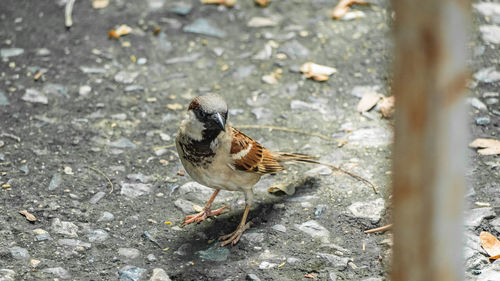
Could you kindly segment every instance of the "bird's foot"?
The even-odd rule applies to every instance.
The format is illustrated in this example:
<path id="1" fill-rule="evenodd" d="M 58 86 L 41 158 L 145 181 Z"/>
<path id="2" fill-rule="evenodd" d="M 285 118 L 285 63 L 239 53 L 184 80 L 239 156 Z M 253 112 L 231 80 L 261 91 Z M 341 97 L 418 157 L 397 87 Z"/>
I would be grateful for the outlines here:
<path id="1" fill-rule="evenodd" d="M 229 234 L 221 236 L 218 240 L 222 240 L 221 245 L 221 246 L 225 246 L 229 244 L 236 245 L 240 239 L 242 235 L 246 230 L 250 228 L 250 226 L 251 222 L 249 222 L 243 225 L 240 224 L 235 231 Z"/>
<path id="2" fill-rule="evenodd" d="M 225 206 L 224 207 L 214 210 L 208 209 L 210 208 L 205 208 L 200 212 L 197 214 L 190 215 L 185 217 L 183 221 L 182 226 L 185 226 L 192 223 L 198 223 L 203 221 L 209 217 L 212 216 L 220 215 L 225 209 L 229 209 L 229 207 Z"/>

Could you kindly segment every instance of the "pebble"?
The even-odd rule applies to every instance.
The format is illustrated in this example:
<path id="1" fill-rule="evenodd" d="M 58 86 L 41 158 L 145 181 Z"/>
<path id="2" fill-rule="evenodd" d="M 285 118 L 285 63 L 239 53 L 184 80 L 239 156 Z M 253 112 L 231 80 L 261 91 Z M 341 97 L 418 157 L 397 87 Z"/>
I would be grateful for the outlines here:
<path id="1" fill-rule="evenodd" d="M 383 213 L 385 209 L 385 201 L 382 197 L 372 201 L 360 202 L 356 202 L 352 204 L 347 208 L 354 216 L 354 217 L 370 219 L 374 224 L 379 222 Z"/>
<path id="2" fill-rule="evenodd" d="M 92 88 L 88 85 L 84 85 L 79 87 L 79 95 L 82 96 L 87 96 L 92 90 Z"/>
<path id="3" fill-rule="evenodd" d="M 51 51 L 49 49 L 45 48 L 39 48 L 37 49 L 35 54 L 38 56 L 47 56 L 51 54 Z"/>
<path id="4" fill-rule="evenodd" d="M 62 177 L 59 173 L 55 173 L 52 177 L 50 182 L 49 185 L 48 190 L 51 191 L 52 191 L 59 187 L 62 182 Z"/>
<path id="5" fill-rule="evenodd" d="M 87 239 L 88 237 L 89 242 L 99 242 L 97 243 L 103 242 L 109 238 L 109 234 L 104 230 L 100 229 L 96 229 L 87 234 Z"/>
<path id="6" fill-rule="evenodd" d="M 273 112 L 271 109 L 262 107 L 258 107 L 253 109 L 252 108 L 251 112 L 255 117 L 258 120 L 270 121 L 271 120 L 273 116 Z"/>
<path id="7" fill-rule="evenodd" d="M 98 222 L 109 222 L 114 220 L 114 215 L 112 213 L 105 211 L 101 214 L 101 215 L 97 221 Z"/>
<path id="8" fill-rule="evenodd" d="M 286 227 L 284 225 L 278 224 L 273 226 L 272 227 L 273 230 L 281 232 L 286 233 Z"/>
<path id="9" fill-rule="evenodd" d="M 140 256 L 141 252 L 137 249 L 133 248 L 119 248 L 118 250 L 118 254 L 128 259 L 134 259 Z"/>
<path id="10" fill-rule="evenodd" d="M 464 225 L 467 227 L 472 229 L 479 226 L 480 225 L 482 220 L 486 218 L 490 218 L 495 216 L 495 214 L 492 208 L 491 207 L 487 207 L 485 208 L 477 208 L 471 209 L 466 211 L 464 219 Z"/>
<path id="11" fill-rule="evenodd" d="M 185 3 L 179 2 L 181 3 L 176 3 L 176 5 L 168 10 L 170 12 L 178 15 L 185 16 L 189 14 L 191 12 L 192 6 L 193 5 Z"/>
<path id="12" fill-rule="evenodd" d="M 95 67 L 91 67 L 81 66 L 79 67 L 82 72 L 88 74 L 105 74 L 106 72 L 107 71 L 103 68 Z"/>
<path id="13" fill-rule="evenodd" d="M 265 27 L 270 27 L 278 25 L 278 22 L 274 21 L 273 19 L 262 17 L 253 17 L 248 21 L 247 26 L 250 27 L 254 27 L 258 28 Z"/>
<path id="14" fill-rule="evenodd" d="M 336 255 L 325 253 L 318 253 L 319 256 L 326 260 L 329 264 L 330 265 L 336 268 L 338 268 L 342 270 L 346 268 L 347 268 L 348 263 L 350 260 L 350 258 L 342 257 Z"/>
<path id="15" fill-rule="evenodd" d="M 173 253 L 180 256 L 184 256 L 188 255 L 191 251 L 192 249 L 192 245 L 190 243 L 187 243 L 183 244 Z"/>
<path id="16" fill-rule="evenodd" d="M 66 221 L 62 221 L 58 218 L 52 219 L 52 223 L 51 227 L 54 232 L 65 236 L 72 237 L 78 237 L 77 233 L 78 229 L 78 226 L 71 222 Z"/>
<path id="17" fill-rule="evenodd" d="M 131 86 L 126 86 L 124 89 L 125 92 L 142 91 L 146 90 L 145 89 L 143 86 L 139 85 L 129 85 Z"/>
<path id="18" fill-rule="evenodd" d="M 139 72 L 132 72 L 124 71 L 120 71 L 114 76 L 114 80 L 119 83 L 128 84 L 129 84 L 133 83 L 138 76 L 139 74 Z"/>
<path id="19" fill-rule="evenodd" d="M 474 97 L 466 99 L 468 100 L 466 101 L 471 104 L 471 106 L 481 111 L 487 111 L 487 107 L 482 101 L 475 97 Z"/>
<path id="20" fill-rule="evenodd" d="M 157 259 L 154 254 L 149 254 L 147 255 L 147 259 L 149 262 L 153 262 L 157 260 Z"/>
<path id="21" fill-rule="evenodd" d="M 29 262 L 31 267 L 33 268 L 37 268 L 41 262 L 40 260 L 34 259 L 30 259 L 30 261 Z"/>
<path id="22" fill-rule="evenodd" d="M 65 269 L 61 267 L 55 267 L 51 268 L 46 268 L 41 270 L 41 272 L 48 273 L 55 275 L 62 279 L 69 279 L 71 278 L 71 274 Z"/>
<path id="23" fill-rule="evenodd" d="M 5 92 L 0 91 L 0 106 L 8 106 L 10 104 L 7 97 L 4 93 Z"/>
<path id="24" fill-rule="evenodd" d="M 487 100 L 486 98 L 486 103 L 489 105 L 494 105 L 498 103 L 499 103 L 499 99 L 497 98 L 488 98 Z"/>
<path id="25" fill-rule="evenodd" d="M 100 191 L 98 192 L 93 196 L 92 197 L 89 201 L 90 204 L 96 204 L 107 194 L 104 192 Z"/>
<path id="26" fill-rule="evenodd" d="M 48 83 L 46 84 L 45 84 L 42 90 L 45 94 L 50 95 L 61 96 L 69 97 L 67 87 L 63 85 L 59 84 L 52 83 Z"/>
<path id="27" fill-rule="evenodd" d="M 323 242 L 328 242 L 330 234 L 330 232 L 324 227 L 314 220 L 310 220 L 306 222 L 301 224 L 295 224 L 295 227 L 301 231 L 313 237 L 314 238 L 318 238 Z"/>
<path id="28" fill-rule="evenodd" d="M 500 44 L 500 26 L 494 25 L 481 25 L 479 28 L 480 33 L 481 31 L 482 38 L 484 41 L 489 43 L 496 44 Z"/>
<path id="29" fill-rule="evenodd" d="M 21 55 L 24 53 L 24 49 L 20 48 L 3 48 L 1 49 L 0 50 L 0 57 L 5 58 L 7 58 Z"/>
<path id="30" fill-rule="evenodd" d="M 16 274 L 15 271 L 11 270 L 12 269 L 8 269 L 2 268 L 4 269 L 0 269 L 0 280 L 3 281 L 14 281 L 14 278 Z"/>
<path id="31" fill-rule="evenodd" d="M 36 241 L 43 241 L 51 239 L 50 234 L 46 231 L 42 229 L 38 228 L 36 229 L 34 229 L 33 232 L 36 236 L 35 237 Z"/>
<path id="32" fill-rule="evenodd" d="M 210 247 L 205 250 L 197 251 L 196 253 L 200 259 L 215 261 L 219 262 L 226 261 L 230 253 L 229 249 L 226 247 L 220 247 L 219 243 L 213 243 Z"/>
<path id="33" fill-rule="evenodd" d="M 194 213 L 193 206 L 195 205 L 193 202 L 180 198 L 175 201 L 174 200 L 174 205 L 178 208 L 184 213 L 186 214 L 190 214 Z"/>
<path id="34" fill-rule="evenodd" d="M 136 146 L 133 142 L 126 138 L 121 138 L 117 140 L 112 142 L 108 142 L 108 146 L 116 148 L 132 148 L 132 149 L 136 148 Z"/>
<path id="35" fill-rule="evenodd" d="M 271 58 L 272 54 L 272 48 L 271 44 L 267 43 L 262 50 L 255 54 L 252 58 L 252 59 L 259 60 L 268 60 Z"/>
<path id="36" fill-rule="evenodd" d="M 118 270 L 119 278 L 120 276 L 120 281 L 137 281 L 141 280 L 141 279 L 146 272 L 146 269 L 130 265 L 126 265 Z"/>
<path id="37" fill-rule="evenodd" d="M 485 116 L 483 117 L 477 117 L 476 116 L 475 121 L 477 125 L 482 125 L 482 126 L 490 124 L 491 121 L 489 117 Z"/>
<path id="38" fill-rule="evenodd" d="M 248 65 L 246 66 L 241 66 L 236 69 L 233 73 L 232 76 L 233 78 L 238 80 L 242 80 L 246 78 L 255 72 L 256 68 L 256 66 L 254 65 Z"/>
<path id="39" fill-rule="evenodd" d="M 142 173 L 139 173 L 135 174 L 129 174 L 125 177 L 127 177 L 127 179 L 132 180 L 138 182 L 146 183 L 151 182 L 153 178 L 152 176 L 147 176 L 142 174 Z"/>
<path id="40" fill-rule="evenodd" d="M 75 239 L 59 239 L 58 242 L 59 245 L 64 246 L 78 247 L 82 247 L 87 249 L 91 248 L 91 244 Z"/>
<path id="41" fill-rule="evenodd" d="M 198 18 L 192 23 L 188 25 L 184 26 L 183 31 L 186 32 L 200 34 L 219 38 L 223 38 L 226 36 L 226 32 L 209 23 L 209 21 L 203 18 Z"/>
<path id="42" fill-rule="evenodd" d="M 121 185 L 121 189 L 120 194 L 125 196 L 129 198 L 136 198 L 143 195 L 151 193 L 152 188 L 152 184 L 134 183 L 122 183 Z"/>
<path id="43" fill-rule="evenodd" d="M 242 240 L 246 241 L 250 244 L 253 245 L 261 243 L 265 240 L 265 236 L 264 233 L 258 232 L 246 232 L 241 236 Z"/>
<path id="44" fill-rule="evenodd" d="M 278 266 L 278 264 L 272 263 L 266 261 L 262 261 L 259 265 L 259 269 L 270 269 Z"/>
<path id="45" fill-rule="evenodd" d="M 319 218 L 327 208 L 327 206 L 325 205 L 317 205 L 315 209 L 314 214 L 316 218 Z"/>
<path id="46" fill-rule="evenodd" d="M 369 128 L 364 128 L 353 131 L 348 137 L 349 144 L 352 144 L 367 147 L 374 147 L 383 146 L 391 144 L 393 139 L 393 132 L 386 127 L 371 127 Z"/>
<path id="47" fill-rule="evenodd" d="M 15 246 L 8 249 L 14 259 L 19 260 L 28 260 L 30 257 L 30 255 L 27 249 L 21 247 Z"/>
<path id="48" fill-rule="evenodd" d="M 201 202 L 205 202 L 211 196 L 215 190 L 211 188 L 205 186 L 193 181 L 186 183 L 179 187 L 178 191 L 180 195 L 184 198 L 188 200 L 192 200 L 196 201 L 197 200 Z M 219 201 L 223 201 L 223 199 L 231 195 L 227 192 L 221 191 L 216 198 L 215 202 Z"/>
<path id="49" fill-rule="evenodd" d="M 165 0 L 147 0 L 150 12 L 151 11 L 157 11 L 164 7 Z"/>
<path id="50" fill-rule="evenodd" d="M 284 53 L 289 57 L 293 59 L 306 57 L 310 54 L 309 50 L 297 41 L 293 40 L 294 41 L 287 42 L 281 46 L 278 50 L 279 53 Z"/>
<path id="51" fill-rule="evenodd" d="M 34 103 L 48 104 L 48 98 L 38 90 L 32 88 L 28 88 L 25 92 L 21 99 L 27 102 Z"/>
<path id="52" fill-rule="evenodd" d="M 251 273 L 246 276 L 246 280 L 253 281 L 261 281 L 261 279 L 255 274 Z"/>
<path id="53" fill-rule="evenodd" d="M 476 80 L 486 83 L 490 83 L 495 82 L 500 80 L 500 72 L 496 71 L 496 68 L 494 66 L 490 67 L 482 68 L 473 75 Z"/>
<path id="54" fill-rule="evenodd" d="M 21 170 L 26 176 L 29 172 L 29 168 L 27 164 L 25 164 L 20 167 L 19 168 L 20 172 Z"/>

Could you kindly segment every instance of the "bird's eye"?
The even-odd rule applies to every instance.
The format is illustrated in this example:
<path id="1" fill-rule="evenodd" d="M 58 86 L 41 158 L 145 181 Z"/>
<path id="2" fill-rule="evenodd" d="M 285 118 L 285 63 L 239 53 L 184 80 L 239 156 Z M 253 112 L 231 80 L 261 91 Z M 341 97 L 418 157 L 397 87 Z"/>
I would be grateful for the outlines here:
<path id="1" fill-rule="evenodd" d="M 197 112 L 199 117 L 201 118 L 205 118 L 207 114 L 202 110 L 198 110 Z"/>

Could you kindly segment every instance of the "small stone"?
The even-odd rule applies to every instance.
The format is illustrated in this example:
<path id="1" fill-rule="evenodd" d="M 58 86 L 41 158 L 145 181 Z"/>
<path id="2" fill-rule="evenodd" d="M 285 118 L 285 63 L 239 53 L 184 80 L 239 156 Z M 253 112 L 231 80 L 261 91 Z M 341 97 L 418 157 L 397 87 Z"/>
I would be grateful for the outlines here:
<path id="1" fill-rule="evenodd" d="M 63 85 L 59 84 L 52 83 L 48 83 L 46 84 L 45 84 L 42 90 L 45 94 L 49 95 L 62 96 L 69 97 L 67 87 Z"/>
<path id="2" fill-rule="evenodd" d="M 119 278 L 120 276 L 120 281 L 139 281 L 143 276 L 146 272 L 146 269 L 130 265 L 127 265 L 118 270 Z"/>
<path id="3" fill-rule="evenodd" d="M 105 192 L 99 191 L 101 192 L 97 192 L 89 201 L 90 204 L 97 204 L 106 194 Z"/>
<path id="4" fill-rule="evenodd" d="M 139 74 L 139 72 L 134 72 L 120 71 L 114 76 L 114 80 L 117 82 L 125 84 L 129 84 L 133 83 L 138 76 Z"/>
<path id="5" fill-rule="evenodd" d="M 149 262 L 153 262 L 157 260 L 157 259 L 154 254 L 149 254 L 147 255 L 147 259 Z"/>
<path id="6" fill-rule="evenodd" d="M 250 244 L 253 245 L 261 243 L 265 240 L 265 236 L 264 233 L 254 232 L 246 232 L 241 236 L 242 240 L 246 241 Z"/>
<path id="7" fill-rule="evenodd" d="M 286 227 L 284 225 L 278 224 L 273 226 L 272 227 L 273 230 L 281 232 L 286 233 Z"/>
<path id="8" fill-rule="evenodd" d="M 39 91 L 35 89 L 31 88 L 27 89 L 24 95 L 22 96 L 22 100 L 27 101 L 25 102 L 35 103 L 48 104 L 48 98 L 43 94 Z"/>
<path id="9" fill-rule="evenodd" d="M 140 256 L 141 252 L 137 249 L 133 248 L 119 248 L 118 250 L 118 254 L 128 259 L 134 259 Z"/>
<path id="10" fill-rule="evenodd" d="M 314 220 L 310 220 L 306 222 L 301 224 L 295 224 L 295 227 L 301 231 L 313 237 L 314 238 L 318 238 L 323 242 L 328 242 L 330 234 L 330 232 L 324 227 Z"/>
<path id="11" fill-rule="evenodd" d="M 139 85 L 128 85 L 130 86 L 126 86 L 124 89 L 125 92 L 142 91 L 146 90 L 145 89 L 143 86 Z"/>
<path id="12" fill-rule="evenodd" d="M 55 173 L 52 177 L 50 182 L 49 185 L 48 190 L 51 191 L 52 191 L 59 187 L 62 182 L 62 177 L 59 173 Z"/>
<path id="13" fill-rule="evenodd" d="M 127 114 L 125 113 L 117 113 L 119 114 L 115 114 L 111 115 L 111 118 L 114 119 L 118 120 L 122 120 L 122 121 L 127 119 Z"/>
<path id="14" fill-rule="evenodd" d="M 38 267 L 38 265 L 42 262 L 39 260 L 35 259 L 31 259 L 30 262 L 29 261 L 31 267 L 34 268 Z M 2 280 L 1 277 L 0 280 Z"/>
<path id="15" fill-rule="evenodd" d="M 142 174 L 142 173 L 139 173 L 135 174 L 130 174 L 126 176 L 128 178 L 126 179 L 132 180 L 138 182 L 146 183 L 150 182 L 153 178 L 152 176 L 147 176 Z"/>
<path id="16" fill-rule="evenodd" d="M 195 33 L 219 38 L 223 38 L 226 36 L 226 32 L 216 27 L 209 23 L 209 21 L 203 18 L 198 18 L 192 23 L 184 27 L 183 30 L 185 32 Z"/>
<path id="17" fill-rule="evenodd" d="M 477 98 L 475 97 L 471 97 L 473 98 L 468 98 L 467 100 L 471 105 L 472 106 L 477 109 L 481 111 L 487 111 L 487 106 L 481 101 Z"/>
<path id="18" fill-rule="evenodd" d="M 204 202 L 212 195 L 215 190 L 211 188 L 205 186 L 193 181 L 186 183 L 179 187 L 178 191 L 181 196 L 186 199 L 189 200 Z M 220 197 L 216 197 L 216 201 L 222 201 L 223 197 L 227 198 L 227 193 L 222 191 L 218 194 L 224 196 Z"/>
<path id="19" fill-rule="evenodd" d="M 490 83 L 495 82 L 500 80 L 500 72 L 496 71 L 496 68 L 494 66 L 490 67 L 482 68 L 473 75 L 476 80 L 486 83 Z"/>
<path id="20" fill-rule="evenodd" d="M 266 261 L 262 261 L 259 265 L 259 269 L 270 269 L 278 266 L 278 264 L 272 263 Z"/>
<path id="21" fill-rule="evenodd" d="M 176 5 L 172 8 L 169 9 L 169 12 L 179 15 L 184 16 L 188 15 L 191 12 L 192 6 L 193 5 L 181 2 L 180 3 L 176 3 Z"/>
<path id="22" fill-rule="evenodd" d="M 297 41 L 293 40 L 282 45 L 278 50 L 278 52 L 283 53 L 284 53 L 289 57 L 293 59 L 306 57 L 310 54 L 309 50 Z"/>
<path id="23" fill-rule="evenodd" d="M 485 116 L 486 117 L 479 117 L 475 118 L 475 121 L 477 125 L 482 125 L 482 126 L 490 124 L 491 121 L 489 117 Z"/>
<path id="24" fill-rule="evenodd" d="M 255 117 L 258 120 L 265 120 L 267 121 L 272 119 L 273 115 L 273 111 L 271 109 L 260 107 L 259 107 L 252 109 L 251 112 Z"/>
<path id="25" fill-rule="evenodd" d="M 20 167 L 19 168 L 20 172 L 21 170 L 26 176 L 29 172 L 29 168 L 27 164 L 25 164 Z"/>
<path id="26" fill-rule="evenodd" d="M 7 97 L 4 93 L 5 92 L 0 91 L 0 106 L 6 106 L 10 104 Z"/>
<path id="27" fill-rule="evenodd" d="M 13 258 L 17 260 L 28 260 L 30 257 L 30 255 L 27 249 L 21 247 L 15 246 L 10 248 L 9 249 L 9 250 Z"/>
<path id="28" fill-rule="evenodd" d="M 36 241 L 43 241 L 51 239 L 50 235 L 47 231 L 37 228 L 39 229 L 34 229 L 33 232 L 36 236 L 35 237 Z"/>
<path id="29" fill-rule="evenodd" d="M 299 258 L 293 257 L 288 257 L 286 261 L 287 261 L 288 264 L 296 264 L 301 261 Z"/>
<path id="30" fill-rule="evenodd" d="M 487 100 L 486 98 L 486 103 L 489 105 L 494 105 L 498 103 L 499 103 L 499 99 L 495 98 L 488 98 Z"/>
<path id="31" fill-rule="evenodd" d="M 165 271 L 166 270 L 164 270 L 160 268 L 153 269 L 152 277 L 151 275 L 150 281 L 171 281 L 171 280 Z"/>
<path id="32" fill-rule="evenodd" d="M 151 184 L 135 183 L 122 183 L 121 187 L 121 191 L 120 194 L 125 196 L 129 198 L 136 198 L 143 195 L 151 193 L 152 186 Z"/>
<path id="33" fill-rule="evenodd" d="M 96 229 L 87 234 L 87 235 L 89 242 L 96 242 L 100 243 L 103 242 L 109 238 L 109 234 L 104 230 L 100 229 Z"/>
<path id="34" fill-rule="evenodd" d="M 223 55 L 225 51 L 224 48 L 218 47 L 216 47 L 212 50 L 216 56 L 219 57 Z"/>
<path id="35" fill-rule="evenodd" d="M 38 49 L 37 49 L 35 54 L 38 56 L 47 56 L 51 54 L 51 51 L 49 49 L 45 48 L 40 48 Z"/>
<path id="36" fill-rule="evenodd" d="M 256 66 L 254 65 L 250 65 L 246 66 L 242 66 L 238 67 L 232 75 L 233 78 L 238 80 L 242 80 L 246 78 L 255 72 L 256 68 Z"/>
<path id="37" fill-rule="evenodd" d="M 191 252 L 192 248 L 191 244 L 187 243 L 183 244 L 173 253 L 180 256 L 185 256 L 189 254 Z"/>
<path id="38" fill-rule="evenodd" d="M 58 218 L 54 218 L 56 219 L 53 219 L 51 227 L 54 232 L 65 236 L 72 237 L 78 237 L 77 233 L 78 229 L 78 226 L 71 222 L 66 221 L 62 221 Z"/>
<path id="39" fill-rule="evenodd" d="M 157 11 L 163 8 L 165 1 L 166 0 L 147 0 L 150 12 L 151 11 Z"/>
<path id="40" fill-rule="evenodd" d="M 494 44 L 500 44 L 500 26 L 494 25 L 481 25 L 479 28 L 480 31 L 482 36 L 482 39 L 486 42 Z"/>
<path id="41" fill-rule="evenodd" d="M 8 269 L 3 268 L 5 269 L 0 269 L 0 281 L 14 281 L 14 278 L 16 274 L 15 271 Z"/>
<path id="42" fill-rule="evenodd" d="M 483 219 L 490 218 L 495 216 L 495 214 L 492 208 L 490 207 L 486 207 L 488 208 L 479 208 L 471 209 L 466 211 L 464 221 L 464 225 L 469 228 L 473 228 L 478 227 Z"/>
<path id="43" fill-rule="evenodd" d="M 147 63 L 147 59 L 145 58 L 140 58 L 137 60 L 137 64 L 140 65 L 145 65 Z"/>
<path id="44" fill-rule="evenodd" d="M 186 214 L 191 214 L 194 212 L 193 207 L 195 205 L 193 202 L 183 199 L 180 198 L 175 201 L 174 200 L 174 205 Z"/>
<path id="45" fill-rule="evenodd" d="M 92 88 L 88 85 L 82 85 L 84 86 L 80 86 L 79 91 L 79 95 L 82 96 L 87 96 L 92 90 Z"/>
<path id="46" fill-rule="evenodd" d="M 246 277 L 246 280 L 253 281 L 261 281 L 261 280 L 256 274 L 250 273 L 252 274 L 248 274 Z"/>
<path id="47" fill-rule="evenodd" d="M 365 218 L 370 219 L 372 223 L 378 223 L 380 220 L 383 213 L 385 209 L 385 201 L 382 197 L 372 201 L 360 202 L 356 202 L 350 205 L 347 209 L 356 217 L 361 218 Z"/>
<path id="48" fill-rule="evenodd" d="M 325 205 L 317 205 L 315 209 L 315 210 L 314 214 L 316 218 L 319 218 L 327 208 L 327 206 Z"/>
<path id="49" fill-rule="evenodd" d="M 18 48 L 3 48 L 1 49 L 0 50 L 0 57 L 5 58 L 7 58 L 21 55 L 24 53 L 24 49 Z"/>
<path id="50" fill-rule="evenodd" d="M 222 261 L 226 261 L 230 253 L 229 249 L 226 247 L 220 247 L 218 243 L 214 243 L 214 244 L 205 250 L 203 250 L 196 252 L 199 258 L 207 260 L 222 262 Z"/>
<path id="51" fill-rule="evenodd" d="M 71 278 L 71 274 L 65 269 L 61 267 L 55 267 L 51 268 L 47 268 L 40 270 L 45 273 L 49 273 L 57 276 L 62 279 L 69 279 Z"/>
<path id="52" fill-rule="evenodd" d="M 101 215 L 97 221 L 98 222 L 109 222 L 114 220 L 114 215 L 112 213 L 104 211 Z"/>
<path id="53" fill-rule="evenodd" d="M 109 142 L 108 145 L 108 146 L 116 148 L 132 148 L 132 149 L 136 148 L 136 145 L 128 139 L 126 138 L 121 138 L 113 142 Z"/>
<path id="54" fill-rule="evenodd" d="M 330 265 L 336 268 L 343 269 L 347 268 L 348 263 L 350 260 L 350 259 L 345 257 L 341 257 L 336 255 L 324 253 L 319 253 L 318 255 L 327 261 L 329 264 Z"/>
<path id="55" fill-rule="evenodd" d="M 79 67 L 82 72 L 88 74 L 104 74 L 106 73 L 106 69 L 97 67 L 91 67 L 81 66 Z"/>
<path id="56" fill-rule="evenodd" d="M 270 27 L 278 25 L 279 24 L 275 21 L 269 18 L 261 17 L 254 17 L 250 19 L 247 24 L 248 27 L 254 27 L 258 28 L 263 27 Z"/>
<path id="57" fill-rule="evenodd" d="M 253 56 L 252 59 L 259 60 L 268 60 L 271 58 L 272 54 L 272 47 L 269 43 L 265 45 L 263 49 Z"/>
<path id="58" fill-rule="evenodd" d="M 59 239 L 58 242 L 59 245 L 64 246 L 68 246 L 77 248 L 78 247 L 82 247 L 86 249 L 87 249 L 91 248 L 91 244 L 75 239 Z"/>

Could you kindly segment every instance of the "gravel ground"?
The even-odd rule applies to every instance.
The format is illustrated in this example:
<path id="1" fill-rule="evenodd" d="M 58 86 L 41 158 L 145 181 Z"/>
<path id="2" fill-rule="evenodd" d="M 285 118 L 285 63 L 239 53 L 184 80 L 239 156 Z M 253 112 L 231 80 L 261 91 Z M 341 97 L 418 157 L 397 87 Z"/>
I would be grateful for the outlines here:
<path id="1" fill-rule="evenodd" d="M 362 231 L 390 223 L 390 187 L 392 120 L 381 118 L 379 106 L 361 114 L 356 110 L 361 97 L 368 91 L 390 96 L 391 12 L 388 1 L 374 0 L 370 7 L 353 7 L 363 15 L 352 20 L 333 21 L 329 16 L 333 1 L 273 1 L 265 9 L 248 0 L 241 0 L 233 7 L 203 5 L 196 1 L 138 1 L 112 0 L 105 9 L 92 8 L 92 1 L 76 1 L 73 12 L 74 27 L 67 31 L 64 25 L 64 0 L 36 2 L 24 0 L 3 0 L 0 4 L 0 186 L 0 280 L 290 280 L 386 280 L 390 262 L 391 232 L 366 234 Z M 320 157 L 321 161 L 340 166 L 373 182 L 381 191 L 376 195 L 367 184 L 323 166 L 290 165 L 285 173 L 265 177 L 255 186 L 256 200 L 249 217 L 253 225 L 236 246 L 219 248 L 215 239 L 234 230 L 243 212 L 243 194 L 222 191 L 214 206 L 230 205 L 230 211 L 201 223 L 180 228 L 182 217 L 194 212 L 193 205 L 203 205 L 212 191 L 193 182 L 183 171 L 172 142 L 190 99 L 206 92 L 217 92 L 227 100 L 230 110 L 229 122 L 271 149 L 306 153 Z M 499 97 L 500 73 L 495 70 L 500 63 L 500 4 L 475 2 L 473 12 L 474 27 L 470 37 L 471 65 L 469 124 L 472 136 L 498 139 L 500 118 Z M 466 280 L 500 280 L 500 265 L 489 262 L 479 243 L 479 233 L 484 230 L 500 237 L 499 156 L 481 156 L 469 148 L 470 167 L 466 175 L 470 185 L 466 199 L 472 209 L 466 213 Z M 326 82 L 317 82 L 300 73 L 300 65 L 312 61 L 338 69 Z M 118 39 L 108 39 L 108 31 L 124 24 L 132 28 L 131 33 Z M 266 129 L 261 126 L 280 126 L 320 135 Z M 268 193 L 270 186 L 280 186 L 286 192 Z M 18 212 L 24 210 L 36 217 L 34 223 Z"/>

